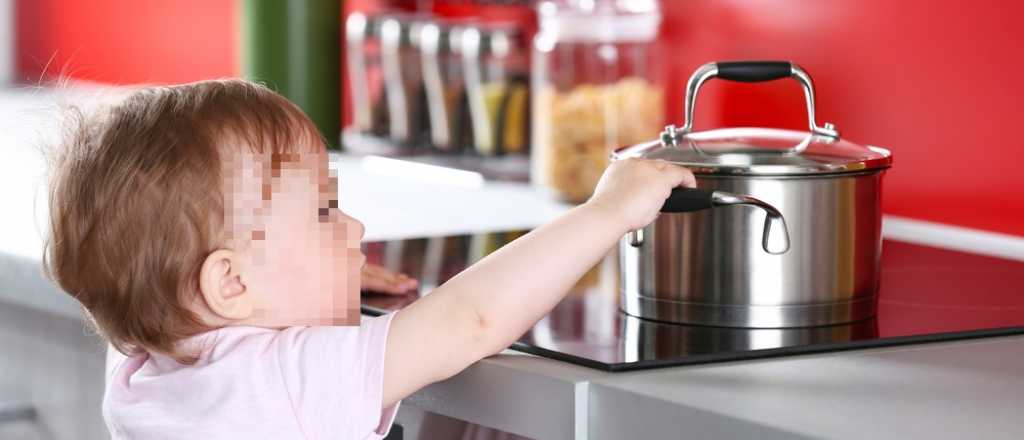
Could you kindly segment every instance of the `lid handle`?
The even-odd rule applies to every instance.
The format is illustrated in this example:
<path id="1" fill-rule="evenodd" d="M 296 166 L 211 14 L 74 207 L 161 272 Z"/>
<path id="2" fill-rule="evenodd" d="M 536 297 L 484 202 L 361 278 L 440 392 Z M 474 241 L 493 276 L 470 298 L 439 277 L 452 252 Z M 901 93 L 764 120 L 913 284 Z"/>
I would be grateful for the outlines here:
<path id="1" fill-rule="evenodd" d="M 740 61 L 738 62 L 720 62 L 716 63 L 718 70 L 718 77 L 725 80 L 741 82 L 758 82 L 769 81 L 789 77 L 792 70 L 791 63 L 782 61 Z"/>
<path id="2" fill-rule="evenodd" d="M 833 124 L 827 123 L 820 127 L 816 124 L 815 115 L 815 96 L 812 79 L 801 67 L 794 63 L 785 61 L 740 61 L 736 62 L 718 62 L 705 64 L 699 67 L 688 80 L 685 97 L 684 108 L 685 125 L 682 129 L 672 133 L 673 137 L 677 135 L 685 135 L 693 130 L 694 110 L 697 94 L 701 86 L 709 79 L 718 77 L 726 80 L 744 82 L 762 82 L 791 77 L 798 81 L 803 88 L 807 104 L 810 131 L 814 134 L 824 136 L 835 139 L 839 139 L 839 132 Z M 670 145 L 676 144 L 677 138 L 665 143 Z"/>

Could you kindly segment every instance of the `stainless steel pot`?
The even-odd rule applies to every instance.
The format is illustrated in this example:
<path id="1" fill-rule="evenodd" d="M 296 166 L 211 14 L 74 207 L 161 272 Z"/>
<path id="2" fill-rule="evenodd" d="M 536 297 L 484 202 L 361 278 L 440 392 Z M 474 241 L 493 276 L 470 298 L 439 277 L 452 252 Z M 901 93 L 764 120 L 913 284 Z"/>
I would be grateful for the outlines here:
<path id="1" fill-rule="evenodd" d="M 858 145 L 842 139 L 832 123 L 820 127 L 815 123 L 813 86 L 810 76 L 795 63 L 761 61 L 705 64 L 689 79 L 685 101 L 685 125 L 680 129 L 669 125 L 658 140 L 625 148 L 613 153 L 613 160 L 633 157 L 664 160 L 689 167 L 697 177 L 698 189 L 675 188 L 655 222 L 624 237 L 620 243 L 622 309 L 632 316 L 673 322 L 730 327 L 771 328 L 815 326 L 857 321 L 875 315 L 881 250 L 881 178 L 893 159 L 890 152 L 879 147 Z M 763 128 L 732 128 L 693 132 L 694 103 L 700 86 L 714 77 L 735 81 L 754 82 L 793 77 L 804 87 L 809 117 L 809 132 Z"/>

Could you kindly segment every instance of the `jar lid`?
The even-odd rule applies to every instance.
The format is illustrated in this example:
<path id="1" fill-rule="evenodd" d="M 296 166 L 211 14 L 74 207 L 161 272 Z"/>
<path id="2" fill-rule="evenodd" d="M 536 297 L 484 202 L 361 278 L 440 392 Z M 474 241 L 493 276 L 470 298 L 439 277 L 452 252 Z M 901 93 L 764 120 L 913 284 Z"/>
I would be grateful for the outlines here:
<path id="1" fill-rule="evenodd" d="M 709 175 L 753 175 L 757 176 L 818 175 L 861 172 L 889 168 L 892 162 L 892 154 L 886 149 L 874 146 L 863 146 L 846 140 L 810 132 L 767 128 L 729 128 L 679 134 L 673 126 L 668 126 L 660 140 L 623 148 L 613 153 L 613 159 L 630 158 L 659 159 L 685 166 L 696 174 Z"/>
<path id="2" fill-rule="evenodd" d="M 656 38 L 662 18 L 658 2 L 653 0 L 610 0 L 583 2 L 568 0 L 549 0 L 540 2 L 537 6 L 540 34 L 557 41 L 599 43 L 651 42 Z"/>

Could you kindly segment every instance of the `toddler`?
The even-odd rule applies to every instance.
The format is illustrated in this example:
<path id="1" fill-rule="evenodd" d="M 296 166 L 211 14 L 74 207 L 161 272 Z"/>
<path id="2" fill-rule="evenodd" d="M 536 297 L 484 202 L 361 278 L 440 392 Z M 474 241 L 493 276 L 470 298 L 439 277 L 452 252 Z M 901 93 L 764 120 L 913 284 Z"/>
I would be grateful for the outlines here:
<path id="1" fill-rule="evenodd" d="M 483 357 L 503 351 L 547 312 L 627 231 L 650 224 L 674 186 L 696 184 L 686 169 L 658 161 L 625 160 L 613 163 L 605 172 L 591 200 L 498 250 L 399 312 L 360 321 L 359 292 L 363 280 L 383 290 L 403 291 L 415 285 L 408 277 L 367 269 L 359 247 L 364 225 L 339 209 L 337 179 L 330 174 L 325 146 L 314 125 L 296 106 L 264 87 L 240 80 L 220 80 L 137 90 L 117 104 L 91 115 L 78 114 L 52 166 L 50 205 L 51 228 L 44 261 L 47 274 L 83 305 L 99 332 L 127 358 L 114 368 L 104 396 L 103 415 L 114 438 L 278 438 L 381 438 L 387 434 L 401 399 L 429 384 L 450 377 Z"/>

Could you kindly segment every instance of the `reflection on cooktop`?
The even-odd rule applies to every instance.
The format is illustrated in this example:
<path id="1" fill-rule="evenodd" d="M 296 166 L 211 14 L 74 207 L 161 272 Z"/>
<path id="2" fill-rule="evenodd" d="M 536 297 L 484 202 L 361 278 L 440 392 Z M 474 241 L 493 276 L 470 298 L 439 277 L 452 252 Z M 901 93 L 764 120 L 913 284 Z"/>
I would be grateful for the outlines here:
<path id="1" fill-rule="evenodd" d="M 619 310 L 617 254 L 614 248 L 604 260 L 586 273 L 558 305 L 510 348 L 608 371 L 616 371 L 786 355 L 987 336 L 1024 333 L 1024 262 L 1013 261 L 886 240 L 884 246 L 878 317 L 846 325 L 788 329 L 743 329 L 684 325 L 660 322 L 628 316 Z M 420 291 L 402 296 L 371 294 L 363 296 L 362 311 L 373 315 L 398 310 L 497 249 L 528 231 L 500 232 L 366 243 L 363 247 L 369 261 L 420 279 Z"/>

